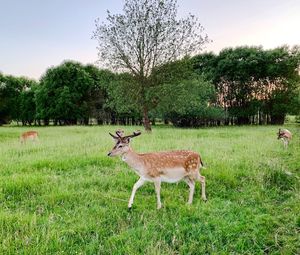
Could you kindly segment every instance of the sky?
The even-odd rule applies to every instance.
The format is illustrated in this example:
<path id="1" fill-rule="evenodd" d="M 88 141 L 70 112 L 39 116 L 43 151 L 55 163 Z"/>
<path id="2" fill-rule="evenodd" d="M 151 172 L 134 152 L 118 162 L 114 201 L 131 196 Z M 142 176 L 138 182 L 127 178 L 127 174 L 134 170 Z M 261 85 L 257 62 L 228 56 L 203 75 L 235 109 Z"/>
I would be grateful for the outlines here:
<path id="1" fill-rule="evenodd" d="M 0 0 L 0 72 L 17 76 L 25 76 L 30 78 L 39 79 L 45 72 L 47 68 L 61 64 L 65 60 L 72 60 L 79 61 L 85 64 L 90 63 L 95 64 L 97 60 L 97 41 L 91 39 L 95 26 L 95 19 L 98 18 L 104 22 L 106 17 L 106 9 L 114 13 L 121 13 L 124 0 Z M 262 46 L 265 50 L 284 45 L 293 45 L 300 44 L 300 0 L 184 0 L 178 0 L 178 13 L 181 18 L 190 13 L 196 15 L 212 42 L 206 46 L 205 51 L 211 51 L 218 53 L 222 48 L 246 45 Z"/>

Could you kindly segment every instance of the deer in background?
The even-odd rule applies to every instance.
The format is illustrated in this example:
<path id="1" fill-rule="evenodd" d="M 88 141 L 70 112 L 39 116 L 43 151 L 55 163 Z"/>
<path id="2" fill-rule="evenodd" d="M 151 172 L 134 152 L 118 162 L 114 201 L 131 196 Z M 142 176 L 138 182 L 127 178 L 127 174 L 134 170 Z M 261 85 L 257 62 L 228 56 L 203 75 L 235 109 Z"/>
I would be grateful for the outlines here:
<path id="1" fill-rule="evenodd" d="M 157 202 L 157 209 L 161 208 L 160 190 L 162 182 L 174 183 L 182 180 L 186 182 L 190 189 L 189 193 L 188 204 L 192 204 L 195 187 L 195 182 L 198 181 L 201 183 L 201 196 L 204 201 L 206 201 L 205 186 L 205 177 L 200 174 L 200 169 L 203 165 L 200 155 L 196 152 L 185 150 L 162 152 L 157 152 L 140 154 L 135 152 L 130 146 L 130 140 L 135 137 L 141 135 L 140 131 L 135 132 L 131 135 L 125 136 L 123 131 L 118 130 L 115 135 L 108 133 L 112 136 L 116 143 L 112 150 L 108 154 L 108 156 L 122 156 L 122 160 L 126 162 L 135 172 L 141 178 L 134 184 L 128 205 L 129 210 L 132 206 L 136 191 L 139 188 L 147 182 L 153 182 L 155 187 Z"/>
<path id="2" fill-rule="evenodd" d="M 24 142 L 25 144 L 27 140 L 38 141 L 38 132 L 34 131 L 28 131 L 23 133 L 22 133 L 20 137 L 20 141 L 23 145 Z"/>
<path id="3" fill-rule="evenodd" d="M 287 148 L 288 145 L 290 140 L 292 139 L 292 134 L 289 130 L 285 129 L 280 129 L 279 127 L 278 138 L 279 140 L 280 138 L 283 142 L 285 148 Z"/>

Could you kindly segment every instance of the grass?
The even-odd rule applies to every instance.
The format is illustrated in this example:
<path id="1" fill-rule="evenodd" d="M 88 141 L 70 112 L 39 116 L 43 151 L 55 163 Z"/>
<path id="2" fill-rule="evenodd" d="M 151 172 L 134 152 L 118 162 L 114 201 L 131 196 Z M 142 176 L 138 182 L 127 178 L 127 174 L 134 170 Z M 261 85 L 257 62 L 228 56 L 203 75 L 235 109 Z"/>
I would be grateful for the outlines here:
<path id="1" fill-rule="evenodd" d="M 290 125 L 289 129 L 295 134 L 288 150 L 284 150 L 282 144 L 276 138 L 277 126 L 243 127 L 228 127 L 200 129 L 176 129 L 169 127 L 155 127 L 152 135 L 145 134 L 133 140 L 135 150 L 141 152 L 176 149 L 191 149 L 200 153 L 206 166 L 201 173 L 206 176 L 208 202 L 204 203 L 200 198 L 200 185 L 197 184 L 193 205 L 187 206 L 188 188 L 185 183 L 162 185 L 162 196 L 163 208 L 157 211 L 153 184 L 147 184 L 137 191 L 132 212 L 127 211 L 127 204 L 133 184 L 139 178 L 119 159 L 105 156 L 114 144 L 107 132 L 116 130 L 116 127 L 49 127 L 35 128 L 40 134 L 40 142 L 35 144 L 29 142 L 23 147 L 18 142 L 18 134 L 30 128 L 12 127 L 0 127 L 0 254 L 266 254 L 300 254 L 300 248 L 300 195 L 299 191 L 300 151 L 300 126 Z M 124 127 L 128 132 L 132 132 L 134 127 Z"/>

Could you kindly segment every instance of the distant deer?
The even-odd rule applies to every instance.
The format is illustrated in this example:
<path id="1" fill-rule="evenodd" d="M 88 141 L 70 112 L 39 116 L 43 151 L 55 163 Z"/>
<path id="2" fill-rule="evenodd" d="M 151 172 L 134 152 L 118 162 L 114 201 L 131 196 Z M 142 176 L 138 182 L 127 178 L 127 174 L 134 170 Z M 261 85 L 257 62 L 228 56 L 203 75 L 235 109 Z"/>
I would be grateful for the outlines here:
<path id="1" fill-rule="evenodd" d="M 281 139 L 283 142 L 285 148 L 287 148 L 288 145 L 290 140 L 292 139 L 292 134 L 289 130 L 285 129 L 279 129 L 278 135 L 278 139 Z"/>
<path id="2" fill-rule="evenodd" d="M 22 133 L 20 137 L 20 141 L 23 145 L 24 142 L 25 144 L 27 140 L 37 141 L 38 139 L 38 132 L 34 131 L 29 131 Z"/>
<path id="3" fill-rule="evenodd" d="M 154 182 L 157 199 L 157 209 L 161 209 L 160 188 L 162 182 L 174 183 L 182 180 L 186 182 L 190 189 L 188 201 L 188 204 L 192 204 L 195 187 L 195 181 L 199 181 L 201 183 L 202 191 L 202 199 L 206 202 L 205 185 L 205 177 L 200 175 L 200 169 L 203 165 L 200 155 L 196 152 L 184 150 L 164 152 L 159 152 L 139 154 L 135 152 L 130 146 L 130 139 L 140 135 L 141 131 L 134 132 L 132 135 L 124 136 L 124 132 L 119 130 L 115 135 L 108 133 L 112 136 L 116 143 L 112 150 L 108 154 L 109 157 L 121 155 L 123 160 L 131 167 L 133 168 L 136 174 L 141 178 L 134 184 L 128 205 L 129 210 L 132 206 L 135 194 L 138 188 L 139 188 L 147 182 Z"/>

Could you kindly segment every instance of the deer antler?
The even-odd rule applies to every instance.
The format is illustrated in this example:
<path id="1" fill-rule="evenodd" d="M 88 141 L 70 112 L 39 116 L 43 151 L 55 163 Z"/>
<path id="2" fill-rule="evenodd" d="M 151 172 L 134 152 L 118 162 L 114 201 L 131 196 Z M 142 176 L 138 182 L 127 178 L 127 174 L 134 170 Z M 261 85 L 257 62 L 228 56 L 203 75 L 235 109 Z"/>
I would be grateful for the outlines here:
<path id="1" fill-rule="evenodd" d="M 134 131 L 132 135 L 129 135 L 122 138 L 131 138 L 141 135 L 141 131 L 137 130 L 139 131 Z"/>
<path id="2" fill-rule="evenodd" d="M 140 135 L 141 133 L 141 131 L 134 131 L 132 135 L 124 136 L 124 131 L 122 130 L 118 130 L 115 132 L 117 136 L 113 135 L 114 134 L 109 133 L 114 139 L 123 140 L 123 141 L 127 139 L 128 138 L 132 138 Z"/>
<path id="3" fill-rule="evenodd" d="M 110 136 L 111 136 L 115 139 L 119 139 L 120 138 L 114 135 L 109 132 Z"/>

